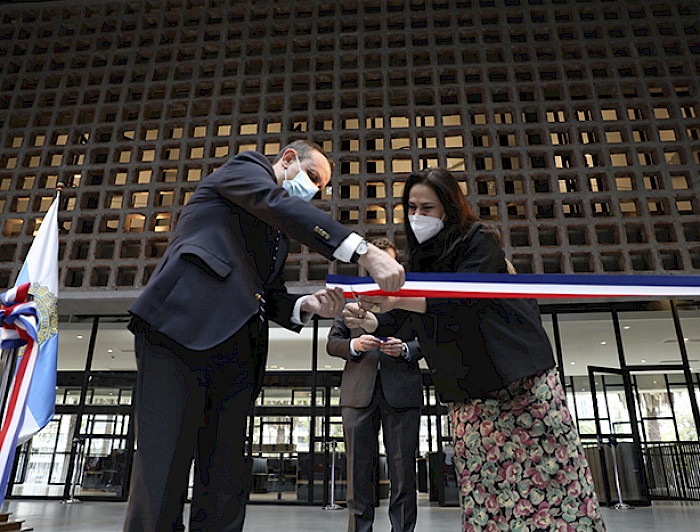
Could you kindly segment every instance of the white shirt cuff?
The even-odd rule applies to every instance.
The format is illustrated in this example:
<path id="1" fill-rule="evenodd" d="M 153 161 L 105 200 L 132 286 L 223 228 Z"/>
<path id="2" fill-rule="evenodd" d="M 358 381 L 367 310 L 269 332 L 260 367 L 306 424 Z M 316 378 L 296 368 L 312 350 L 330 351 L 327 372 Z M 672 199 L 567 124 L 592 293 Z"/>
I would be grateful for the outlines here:
<path id="1" fill-rule="evenodd" d="M 334 251 L 333 256 L 336 259 L 347 263 L 351 262 L 352 257 L 359 244 L 364 240 L 363 237 L 356 233 L 352 233 L 342 241 L 339 247 Z"/>
<path id="2" fill-rule="evenodd" d="M 305 312 L 302 314 L 301 310 L 301 306 L 303 302 L 308 296 L 302 296 L 296 300 L 290 320 L 293 324 L 298 325 L 304 326 L 308 325 L 313 317 L 313 313 L 309 312 Z"/>

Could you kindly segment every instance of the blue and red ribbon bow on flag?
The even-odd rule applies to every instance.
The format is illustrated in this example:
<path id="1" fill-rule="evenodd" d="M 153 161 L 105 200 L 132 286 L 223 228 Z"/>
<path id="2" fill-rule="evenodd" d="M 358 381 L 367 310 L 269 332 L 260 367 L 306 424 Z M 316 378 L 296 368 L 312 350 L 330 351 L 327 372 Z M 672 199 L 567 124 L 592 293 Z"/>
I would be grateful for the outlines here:
<path id="1" fill-rule="evenodd" d="M 39 326 L 38 312 L 35 303 L 27 300 L 31 283 L 26 283 L 1 294 L 0 318 L 2 326 L 0 333 L 0 348 L 5 349 L 17 349 L 26 345 L 25 351 L 19 362 L 16 372 L 8 377 L 10 381 L 8 399 L 0 429 L 0 501 L 4 497 L 16 447 L 18 432 L 23 420 L 27 395 L 31 384 L 31 379 L 39 352 L 38 332 Z"/>
<path id="2" fill-rule="evenodd" d="M 691 298 L 700 297 L 700 276 L 642 275 L 526 274 L 464 273 L 408 273 L 403 287 L 397 292 L 389 293 L 382 291 L 371 277 L 354 277 L 338 275 L 328 275 L 325 282 L 328 288 L 341 287 L 346 298 L 351 298 L 355 295 L 387 295 L 408 297 L 457 298 L 590 298 L 602 297 Z"/>

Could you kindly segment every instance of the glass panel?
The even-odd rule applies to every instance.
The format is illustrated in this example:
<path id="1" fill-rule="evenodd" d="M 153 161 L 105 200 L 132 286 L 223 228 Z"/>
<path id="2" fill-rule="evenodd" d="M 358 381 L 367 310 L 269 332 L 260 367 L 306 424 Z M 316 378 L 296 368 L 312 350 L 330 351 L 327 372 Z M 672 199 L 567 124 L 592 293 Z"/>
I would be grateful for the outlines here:
<path id="1" fill-rule="evenodd" d="M 611 316 L 607 313 L 579 314 L 559 314 L 558 318 L 562 348 L 565 374 L 573 376 L 587 376 L 587 365 L 606 367 L 619 368 L 619 362 Z"/>
<path id="2" fill-rule="evenodd" d="M 47 426 L 19 449 L 20 456 L 12 490 L 12 495 L 17 496 L 31 495 L 36 496 L 59 496 L 63 495 L 67 465 L 76 416 L 58 414 L 51 420 Z"/>
<path id="3" fill-rule="evenodd" d="M 671 310 L 660 310 L 658 311 L 622 312 L 618 313 L 626 362 L 630 365 L 659 364 L 679 364 L 681 361 Z"/>
<path id="4" fill-rule="evenodd" d="M 126 321 L 121 320 L 113 322 L 108 322 L 103 319 L 99 322 L 99 327 L 93 355 L 92 368 L 93 371 L 136 371 L 136 362 L 134 350 L 134 338 L 132 333 L 128 330 Z"/>
<path id="5" fill-rule="evenodd" d="M 58 338 L 58 371 L 81 371 L 85 369 L 86 360 L 91 328 L 91 323 L 87 322 L 83 324 L 61 323 Z"/>
<path id="6" fill-rule="evenodd" d="M 643 423 L 648 442 L 673 441 L 677 441 L 676 437 L 674 424 L 672 419 L 645 419 Z"/>
<path id="7" fill-rule="evenodd" d="M 250 500 L 308 500 L 308 476 L 304 479 L 299 478 L 300 464 L 308 469 L 309 434 L 310 422 L 309 416 L 256 416 L 254 421 L 253 442 L 253 492 Z M 298 484 L 305 484 L 302 489 Z"/>
<path id="8" fill-rule="evenodd" d="M 640 419 L 643 423 L 643 439 L 650 442 L 661 441 L 673 441 L 677 440 L 675 427 L 672 419 L 674 410 L 668 395 L 663 375 L 643 374 L 634 376 L 637 389 L 638 408 L 640 415 Z"/>
<path id="9" fill-rule="evenodd" d="M 277 371 L 283 370 L 288 371 L 311 370 L 313 326 L 309 325 L 296 333 L 280 327 L 271 327 L 269 332 L 270 344 L 266 369 Z M 319 330 L 318 355 L 318 365 L 320 369 L 343 369 L 345 360 L 335 357 L 331 357 L 326 354 L 326 341 L 329 329 L 322 326 Z"/>
<path id="10" fill-rule="evenodd" d="M 672 397 L 679 438 L 680 441 L 697 441 L 698 436 L 696 430 L 690 403 L 690 397 L 686 388 L 672 387 Z M 696 392 L 696 399 L 700 401 L 700 393 Z"/>
<path id="11" fill-rule="evenodd" d="M 602 375 L 603 385 L 604 397 L 610 417 L 610 426 L 612 434 L 630 433 L 631 430 L 629 413 L 627 407 L 622 379 L 622 377 L 617 375 Z"/>
<path id="12" fill-rule="evenodd" d="M 122 496 L 123 484 L 126 471 L 127 442 L 126 438 L 110 438 L 88 437 L 84 443 L 78 465 L 78 470 L 80 474 L 76 488 L 76 495 Z"/>
<path id="13" fill-rule="evenodd" d="M 689 308 L 684 308 L 679 306 L 678 312 L 680 320 L 686 348 L 692 372 L 700 372 L 700 310 Z"/>
<path id="14" fill-rule="evenodd" d="M 75 405 L 79 404 L 81 392 L 81 388 L 73 386 L 58 386 L 56 390 L 56 405 Z"/>

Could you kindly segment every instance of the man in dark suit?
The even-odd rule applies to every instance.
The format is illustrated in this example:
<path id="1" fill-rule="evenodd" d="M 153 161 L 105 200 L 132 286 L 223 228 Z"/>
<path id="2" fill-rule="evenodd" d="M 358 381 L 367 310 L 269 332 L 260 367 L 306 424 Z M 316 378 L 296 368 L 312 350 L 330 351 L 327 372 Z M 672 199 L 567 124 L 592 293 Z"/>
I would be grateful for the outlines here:
<path id="1" fill-rule="evenodd" d="M 330 259 L 359 262 L 385 290 L 396 291 L 404 282 L 403 268 L 385 254 L 307 202 L 330 181 L 332 165 L 319 146 L 305 141 L 295 141 L 285 148 L 272 163 L 256 152 L 240 153 L 202 181 L 182 211 L 169 246 L 139 299 L 131 307 L 132 318 L 129 328 L 134 332 L 138 372 L 136 395 L 137 450 L 132 471 L 130 498 L 124 530 L 143 532 L 171 531 L 178 526 L 191 463 L 195 459 L 195 481 L 189 531 L 241 531 L 244 520 L 249 468 L 244 458 L 246 418 L 261 386 L 266 361 L 269 319 L 297 332 L 315 314 L 333 318 L 343 306 L 342 291 L 321 290 L 309 296 L 291 295 L 285 288 L 282 273 L 290 236 Z"/>
<path id="2" fill-rule="evenodd" d="M 419 343 L 415 339 L 404 342 L 398 338 L 381 339 L 364 333 L 361 329 L 348 329 L 340 313 L 335 319 L 328 338 L 327 351 L 331 356 L 344 358 L 346 362 L 342 376 L 340 402 L 342 412 L 347 464 L 349 532 L 370 532 L 373 527 L 376 497 L 379 425 L 381 421 L 389 469 L 391 488 L 389 515 L 393 532 L 411 532 L 415 529 L 417 514 L 416 489 L 416 458 L 422 401 L 422 379 L 418 361 L 421 356 Z M 395 258 L 397 249 L 387 238 L 372 241 L 375 245 Z"/>

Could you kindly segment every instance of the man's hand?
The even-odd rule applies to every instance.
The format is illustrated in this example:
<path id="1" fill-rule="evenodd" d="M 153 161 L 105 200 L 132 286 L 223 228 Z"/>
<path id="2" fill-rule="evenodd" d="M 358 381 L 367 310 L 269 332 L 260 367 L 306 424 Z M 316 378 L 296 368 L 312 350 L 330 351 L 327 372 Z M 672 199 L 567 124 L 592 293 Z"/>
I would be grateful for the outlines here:
<path id="1" fill-rule="evenodd" d="M 353 344 L 353 349 L 357 352 L 364 352 L 371 351 L 379 347 L 383 342 L 374 336 L 370 335 L 363 335 L 359 337 L 352 340 Z"/>
<path id="2" fill-rule="evenodd" d="M 343 309 L 342 314 L 344 320 L 347 327 L 351 329 L 356 328 L 361 328 L 370 333 L 374 332 L 378 326 L 378 322 L 373 313 L 365 311 L 363 308 L 356 303 L 347 303 Z"/>
<path id="3" fill-rule="evenodd" d="M 301 304 L 300 309 L 303 312 L 310 312 L 325 318 L 334 318 L 342 310 L 344 303 L 343 290 L 337 287 L 329 289 L 324 288 L 311 295 L 307 296 Z"/>
<path id="4" fill-rule="evenodd" d="M 405 282 L 405 270 L 399 263 L 385 252 L 372 244 L 368 244 L 368 251 L 359 259 L 358 263 L 365 268 L 381 289 L 387 292 L 394 292 L 400 289 Z"/>
<path id="5" fill-rule="evenodd" d="M 402 356 L 403 346 L 403 341 L 397 338 L 390 337 L 381 345 L 380 350 L 384 353 L 388 355 L 393 357 L 398 358 Z"/>

